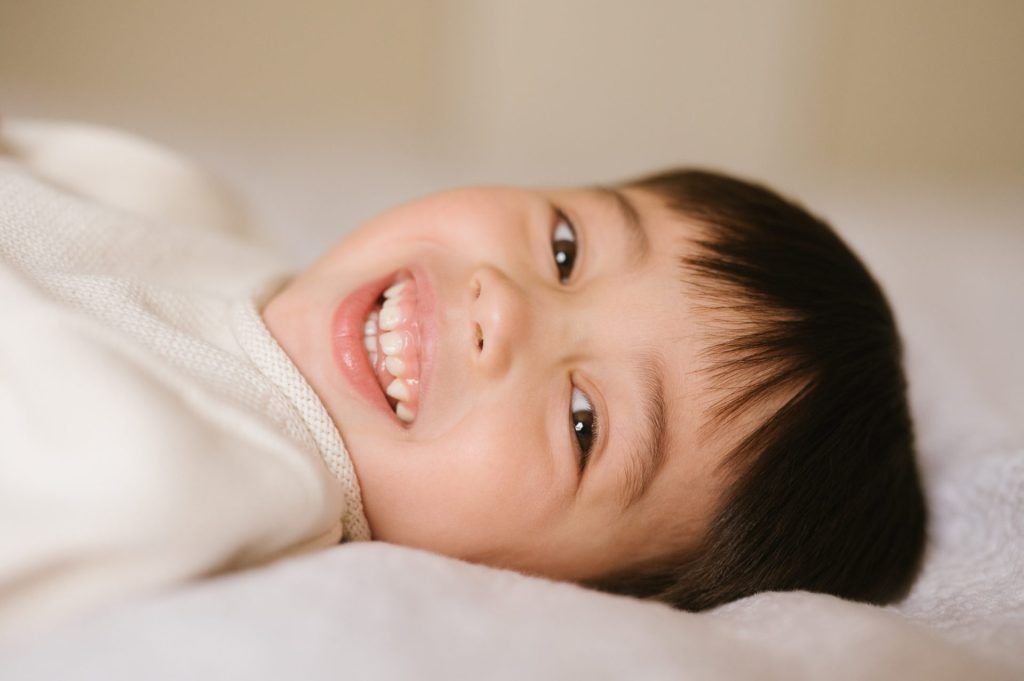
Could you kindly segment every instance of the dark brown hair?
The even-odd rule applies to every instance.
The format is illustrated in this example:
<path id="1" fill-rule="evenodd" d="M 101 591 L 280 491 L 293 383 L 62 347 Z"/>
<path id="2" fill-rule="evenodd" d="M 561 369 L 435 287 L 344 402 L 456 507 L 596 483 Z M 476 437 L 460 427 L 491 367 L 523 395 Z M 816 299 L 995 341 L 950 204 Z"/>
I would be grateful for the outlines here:
<path id="1" fill-rule="evenodd" d="M 899 337 L 893 315 L 881 289 L 862 263 L 826 223 L 764 187 L 712 172 L 682 168 L 624 183 L 657 195 L 674 212 L 700 227 L 695 253 L 681 258 L 682 275 L 706 298 L 704 309 L 711 339 L 708 346 L 709 376 L 722 395 L 710 419 L 719 426 L 752 409 L 772 405 L 768 414 L 728 452 L 723 462 L 731 480 L 705 538 L 696 550 L 588 581 L 586 585 L 606 591 L 663 601 L 681 609 L 700 610 L 765 590 L 807 590 L 881 604 L 905 595 L 919 567 L 925 542 L 926 509 L 916 464 Z"/>

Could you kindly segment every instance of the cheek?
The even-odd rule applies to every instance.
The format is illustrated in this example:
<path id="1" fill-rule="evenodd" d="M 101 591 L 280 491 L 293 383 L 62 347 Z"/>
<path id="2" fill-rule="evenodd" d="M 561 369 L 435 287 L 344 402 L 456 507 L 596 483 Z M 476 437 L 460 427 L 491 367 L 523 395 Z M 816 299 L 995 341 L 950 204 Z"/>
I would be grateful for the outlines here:
<path id="1" fill-rule="evenodd" d="M 552 511 L 556 508 L 554 474 L 537 435 L 464 422 L 462 427 L 428 443 L 379 443 L 377 450 L 359 469 L 366 510 L 376 539 L 428 549 L 459 557 L 470 558 L 509 547 L 551 523 Z"/>

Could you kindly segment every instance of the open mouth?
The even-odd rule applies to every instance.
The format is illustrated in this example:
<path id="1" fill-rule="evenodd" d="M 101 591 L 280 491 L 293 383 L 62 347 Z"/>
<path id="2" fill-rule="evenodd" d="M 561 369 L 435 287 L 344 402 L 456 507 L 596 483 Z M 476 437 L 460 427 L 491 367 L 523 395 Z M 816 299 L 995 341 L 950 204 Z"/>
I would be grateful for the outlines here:
<path id="1" fill-rule="evenodd" d="M 420 387 L 420 330 L 416 313 L 417 301 L 416 282 L 406 270 L 398 273 L 371 308 L 364 322 L 364 347 L 374 374 L 390 406 L 400 420 L 406 423 L 413 423 L 418 412 Z"/>

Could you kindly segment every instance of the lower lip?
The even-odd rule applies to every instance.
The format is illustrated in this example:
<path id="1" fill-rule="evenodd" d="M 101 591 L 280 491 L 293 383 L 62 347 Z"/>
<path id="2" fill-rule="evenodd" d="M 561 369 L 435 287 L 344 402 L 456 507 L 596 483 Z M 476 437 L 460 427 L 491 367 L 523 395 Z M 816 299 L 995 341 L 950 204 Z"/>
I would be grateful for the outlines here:
<path id="1" fill-rule="evenodd" d="M 368 314 L 386 286 L 395 278 L 395 272 L 359 287 L 343 299 L 334 314 L 331 326 L 333 337 L 332 345 L 335 358 L 340 367 L 341 372 L 358 393 L 393 420 L 398 421 L 381 388 L 371 366 L 364 345 L 364 327 Z"/>

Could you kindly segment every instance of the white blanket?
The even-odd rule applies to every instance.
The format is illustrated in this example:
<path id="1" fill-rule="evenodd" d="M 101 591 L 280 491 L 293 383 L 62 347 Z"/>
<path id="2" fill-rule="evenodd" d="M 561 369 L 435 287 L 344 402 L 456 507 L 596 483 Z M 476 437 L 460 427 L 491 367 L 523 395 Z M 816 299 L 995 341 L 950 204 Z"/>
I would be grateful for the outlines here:
<path id="1" fill-rule="evenodd" d="M 1024 421 L 1015 410 L 1024 403 L 1024 389 L 1012 394 L 990 390 L 986 362 L 1007 362 L 1006 375 L 1019 375 L 1020 359 L 1005 350 L 1023 347 L 1020 298 L 1024 280 L 1018 265 L 1024 252 L 1024 235 L 1007 232 L 970 237 L 970 249 L 949 249 L 946 261 L 923 263 L 922 241 L 866 240 L 869 259 L 891 292 L 905 337 L 922 465 L 932 517 L 926 565 L 909 598 L 894 606 L 881 608 L 808 593 L 763 593 L 706 613 L 692 614 L 379 543 L 347 545 L 173 590 L 75 622 L 31 645 L 0 651 L 0 679 L 159 679 L 512 678 L 1005 679 L 1024 678 Z M 1002 316 L 988 316 L 985 327 L 964 328 L 968 313 L 957 293 L 967 289 Z M 930 244 L 942 236 L 923 224 L 920 234 Z"/>

